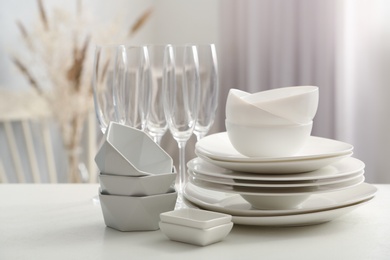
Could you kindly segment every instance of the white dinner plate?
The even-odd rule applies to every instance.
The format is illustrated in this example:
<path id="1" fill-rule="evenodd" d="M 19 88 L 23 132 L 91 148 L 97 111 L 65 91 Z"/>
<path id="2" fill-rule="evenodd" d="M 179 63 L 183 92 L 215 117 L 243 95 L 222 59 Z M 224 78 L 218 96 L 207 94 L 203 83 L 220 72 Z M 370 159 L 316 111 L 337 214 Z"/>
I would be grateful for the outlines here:
<path id="1" fill-rule="evenodd" d="M 226 131 L 204 137 L 200 141 L 196 143 L 195 150 L 198 155 L 202 155 L 211 159 L 230 162 L 267 162 L 288 161 L 292 161 L 312 159 L 317 159 L 325 157 L 330 157 L 348 154 L 352 152 L 353 146 L 347 143 L 331 139 L 313 136 L 310 136 L 306 144 L 299 153 L 291 156 L 283 157 L 248 157 L 239 153 L 232 145 Z"/>
<path id="2" fill-rule="evenodd" d="M 192 176 L 189 176 L 189 181 L 195 185 L 203 188 L 223 192 L 229 192 L 235 194 L 249 195 L 280 196 L 289 196 L 294 195 L 313 194 L 320 193 L 345 189 L 358 185 L 364 182 L 364 175 L 360 175 L 352 179 L 334 184 L 324 185 L 305 187 L 292 187 L 284 188 L 276 187 L 278 188 L 270 187 L 247 187 L 231 185 L 220 184 L 204 181 L 196 178 Z"/>
<path id="3" fill-rule="evenodd" d="M 357 203 L 366 200 L 375 196 L 377 189 L 375 186 L 367 183 L 363 183 L 351 188 L 336 191 L 314 194 L 311 196 L 298 207 L 293 209 L 273 210 L 263 210 L 254 208 L 238 194 L 225 193 L 206 189 L 188 183 L 186 186 L 183 194 L 185 198 L 194 204 L 204 209 L 229 214 L 235 216 L 252 216 L 250 217 L 292 215 L 327 210 Z"/>
<path id="4" fill-rule="evenodd" d="M 328 222 L 340 217 L 346 214 L 367 203 L 370 199 L 354 204 L 343 207 L 327 210 L 295 215 L 277 216 L 268 217 L 268 216 L 255 217 L 237 216 L 232 216 L 232 220 L 234 224 L 245 225 L 265 226 L 280 227 L 299 226 L 303 226 L 314 225 Z"/>
<path id="5" fill-rule="evenodd" d="M 354 174 L 363 170 L 365 165 L 361 160 L 351 157 L 346 158 L 332 164 L 313 171 L 301 173 L 284 175 L 282 174 L 275 175 L 265 174 L 257 174 L 235 171 L 220 167 L 212 164 L 198 157 L 189 161 L 187 165 L 192 172 L 213 177 L 235 180 L 258 181 L 296 182 L 301 183 L 304 181 L 316 181 L 344 177 Z"/>
<path id="6" fill-rule="evenodd" d="M 301 187 L 305 187 L 325 185 L 334 184 L 346 181 L 351 180 L 365 173 L 363 170 L 357 172 L 346 176 L 332 178 L 328 178 L 323 180 L 295 181 L 265 181 L 245 180 L 224 178 L 220 178 L 211 176 L 205 174 L 193 172 L 189 168 L 188 173 L 189 175 L 200 180 L 206 181 L 208 182 L 227 185 L 247 187 L 277 187 L 282 188 Z"/>
<path id="7" fill-rule="evenodd" d="M 329 165 L 339 161 L 344 158 L 350 157 L 352 156 L 352 152 L 345 154 L 336 156 L 328 157 L 323 157 L 314 159 L 283 161 L 257 162 L 239 162 L 227 161 L 215 160 L 197 153 L 196 153 L 199 157 L 210 163 L 223 168 L 232 170 L 237 171 L 253 173 L 276 174 L 283 174 L 300 173 L 312 171 L 317 170 L 321 168 Z"/>

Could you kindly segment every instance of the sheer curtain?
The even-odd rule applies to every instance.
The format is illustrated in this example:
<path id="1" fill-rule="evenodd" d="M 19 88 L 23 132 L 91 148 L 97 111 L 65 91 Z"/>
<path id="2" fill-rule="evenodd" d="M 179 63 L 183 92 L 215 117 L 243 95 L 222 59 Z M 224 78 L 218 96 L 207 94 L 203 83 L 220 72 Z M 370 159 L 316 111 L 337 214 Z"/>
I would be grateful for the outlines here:
<path id="1" fill-rule="evenodd" d="M 320 102 L 318 111 L 314 121 L 313 135 L 336 139 L 355 145 L 354 156 L 366 162 L 366 178 L 368 182 L 390 182 L 390 176 L 387 172 L 390 163 L 386 155 L 390 155 L 390 114 L 390 103 L 386 100 L 390 95 L 390 44 L 389 39 L 390 21 L 384 17 L 389 17 L 389 3 L 384 0 L 363 1 L 343 0 L 294 0 L 290 1 L 276 0 L 226 0 L 221 2 L 219 60 L 221 75 L 220 83 L 221 87 L 219 116 L 216 124 L 220 131 L 224 129 L 225 107 L 226 96 L 231 87 L 253 92 L 280 87 L 299 85 L 317 85 L 320 90 Z"/>

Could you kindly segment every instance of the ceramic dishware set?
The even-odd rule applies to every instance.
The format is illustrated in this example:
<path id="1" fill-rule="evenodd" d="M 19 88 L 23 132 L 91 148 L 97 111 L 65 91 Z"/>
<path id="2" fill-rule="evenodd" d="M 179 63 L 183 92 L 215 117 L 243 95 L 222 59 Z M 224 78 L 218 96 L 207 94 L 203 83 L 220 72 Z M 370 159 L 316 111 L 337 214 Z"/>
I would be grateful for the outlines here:
<path id="1" fill-rule="evenodd" d="M 177 193 L 174 188 L 174 182 L 177 174 L 173 171 L 173 162 L 171 157 L 144 132 L 134 128 L 116 123 L 111 122 L 104 136 L 104 142 L 96 155 L 95 160 L 100 171 L 99 178 L 100 185 L 99 192 L 99 197 L 105 224 L 109 227 L 122 231 L 131 231 L 154 230 L 159 229 L 160 214 L 164 212 L 171 211 L 175 208 Z"/>
<path id="2" fill-rule="evenodd" d="M 291 226 L 316 224 L 330 221 L 364 204 L 375 196 L 376 187 L 364 182 L 364 162 L 352 157 L 353 146 L 344 142 L 310 135 L 318 104 L 318 88 L 313 86 L 298 86 L 275 89 L 251 94 L 239 90 L 231 89 L 228 96 L 226 107 L 226 132 L 212 134 L 202 139 L 196 144 L 195 151 L 198 157 L 188 162 L 189 183 L 185 187 L 184 196 L 192 206 L 232 215 L 233 222 L 237 224 L 273 226 Z"/>

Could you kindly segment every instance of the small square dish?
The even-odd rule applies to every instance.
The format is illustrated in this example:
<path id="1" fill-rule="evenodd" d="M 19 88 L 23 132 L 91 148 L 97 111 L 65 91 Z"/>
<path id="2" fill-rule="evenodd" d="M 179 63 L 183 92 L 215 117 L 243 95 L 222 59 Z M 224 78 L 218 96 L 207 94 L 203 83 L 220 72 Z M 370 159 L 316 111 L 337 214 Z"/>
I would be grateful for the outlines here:
<path id="1" fill-rule="evenodd" d="M 231 230 L 233 226 L 233 222 L 231 222 L 206 229 L 193 228 L 191 227 L 162 222 L 159 222 L 159 226 L 162 232 L 171 240 L 186 243 L 193 244 L 199 246 L 206 246 L 221 241 L 228 235 Z"/>
<path id="2" fill-rule="evenodd" d="M 188 208 L 178 210 L 166 212 L 160 214 L 160 219 L 162 222 L 180 225 L 189 227 L 194 228 L 202 229 L 206 229 L 225 224 L 230 223 L 232 219 L 232 216 L 227 214 L 215 212 L 204 210 Z"/>

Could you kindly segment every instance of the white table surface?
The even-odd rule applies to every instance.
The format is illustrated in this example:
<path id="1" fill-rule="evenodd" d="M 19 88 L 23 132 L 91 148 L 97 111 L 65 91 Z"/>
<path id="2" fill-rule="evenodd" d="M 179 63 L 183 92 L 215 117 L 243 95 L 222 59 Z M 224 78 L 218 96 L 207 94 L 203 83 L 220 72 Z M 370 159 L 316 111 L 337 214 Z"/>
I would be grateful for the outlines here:
<path id="1" fill-rule="evenodd" d="M 119 232 L 105 226 L 100 206 L 92 203 L 92 198 L 97 194 L 98 184 L 2 184 L 0 188 L 0 259 L 160 259 L 180 259 L 185 260 L 196 259 L 200 260 L 213 259 L 354 259 L 390 259 L 390 185 L 376 185 L 379 190 L 373 201 L 330 223 L 304 227 L 271 228 L 235 225 L 229 235 L 221 242 L 204 247 L 200 247 L 168 240 L 161 231 L 135 232 Z"/>

